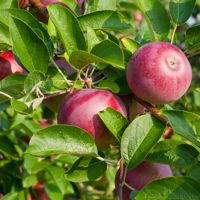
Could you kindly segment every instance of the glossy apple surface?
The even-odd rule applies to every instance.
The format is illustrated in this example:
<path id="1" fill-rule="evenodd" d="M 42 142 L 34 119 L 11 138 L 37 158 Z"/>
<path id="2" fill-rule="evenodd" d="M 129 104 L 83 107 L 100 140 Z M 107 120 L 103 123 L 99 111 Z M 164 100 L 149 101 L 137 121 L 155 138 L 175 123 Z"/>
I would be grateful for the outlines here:
<path id="1" fill-rule="evenodd" d="M 164 164 L 153 163 L 145 161 L 146 162 L 143 162 L 135 168 L 127 171 L 125 182 L 135 189 L 138 190 L 142 189 L 145 185 L 149 184 L 150 182 L 154 180 L 173 176 L 172 170 L 171 169 L 168 165 Z M 123 188 L 123 200 L 129 200 L 131 190 L 125 186 Z M 120 177 L 119 178 L 120 173 L 119 170 L 116 175 L 115 182 L 116 188 L 119 193 L 119 189 Z"/>
<path id="2" fill-rule="evenodd" d="M 110 92 L 105 90 L 91 89 L 83 89 L 75 91 L 71 94 L 65 97 L 60 107 L 58 115 L 58 123 L 77 126 L 85 130 L 95 139 L 96 143 L 99 148 L 104 149 L 108 147 L 116 141 L 115 139 L 105 126 L 99 117 L 97 113 L 109 107 L 110 107 L 121 113 L 125 116 L 127 115 L 125 107 L 121 100 L 116 96 Z"/>
<path id="3" fill-rule="evenodd" d="M 0 52 L 0 80 L 1 80 L 7 76 L 12 74 L 19 73 L 25 73 L 25 70 L 19 65 L 18 64 L 15 59 L 13 53 L 10 51 L 2 51 L 4 52 Z"/>
<path id="4" fill-rule="evenodd" d="M 181 50 L 175 46 L 170 44 L 166 42 L 152 42 L 154 43 L 149 43 L 139 48 L 133 55 L 130 60 L 128 64 L 127 71 L 127 79 L 129 86 L 134 94 L 145 101 L 154 104 L 163 104 L 178 100 L 182 96 L 183 96 L 189 87 L 192 79 L 192 73 L 191 66 L 187 58 Z"/>

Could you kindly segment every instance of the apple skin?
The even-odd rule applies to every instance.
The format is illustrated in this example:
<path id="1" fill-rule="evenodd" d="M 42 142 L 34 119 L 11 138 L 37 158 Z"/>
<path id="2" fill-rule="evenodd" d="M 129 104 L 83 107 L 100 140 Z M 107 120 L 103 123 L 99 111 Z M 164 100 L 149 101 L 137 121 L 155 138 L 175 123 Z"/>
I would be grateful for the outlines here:
<path id="1" fill-rule="evenodd" d="M 19 73 L 25 74 L 25 70 L 19 65 L 18 64 L 15 59 L 13 54 L 12 51 L 2 51 L 4 52 L 0 52 L 0 80 L 1 80 L 7 76 L 12 74 Z"/>
<path id="2" fill-rule="evenodd" d="M 50 199 L 47 194 L 42 183 L 38 181 L 38 182 L 35 183 L 32 188 L 33 188 L 34 193 L 36 197 L 36 199 L 35 200 L 50 200 Z M 34 200 L 34 197 L 33 199 Z"/>
<path id="3" fill-rule="evenodd" d="M 126 117 L 127 116 L 126 109 L 122 101 L 116 96 L 110 92 L 105 90 L 91 89 L 81 89 L 77 90 L 65 97 L 59 109 L 58 118 L 58 124 L 64 124 L 77 126 L 83 129 L 89 133 L 94 139 L 99 149 L 103 150 L 108 148 L 110 144 L 115 144 L 116 140 L 112 134 L 108 130 L 103 123 L 97 113 L 109 107 L 110 107 L 121 113 Z"/>
<path id="4" fill-rule="evenodd" d="M 135 168 L 127 171 L 126 180 L 125 178 L 126 183 L 133 187 L 133 188 L 137 190 L 141 190 L 144 186 L 148 184 L 152 181 L 157 179 L 161 179 L 166 177 L 170 177 L 174 175 L 173 174 L 171 168 L 170 169 L 169 165 L 163 164 L 154 163 L 146 161 L 144 161 Z M 131 190 L 125 186 L 123 188 L 122 194 L 123 192 L 123 200 L 129 200 L 130 198 Z M 118 172 L 116 174 L 115 181 L 115 185 L 118 192 L 119 192 L 120 182 L 120 172 L 118 169 Z"/>
<path id="5" fill-rule="evenodd" d="M 128 84 L 134 94 L 143 100 L 153 104 L 163 104 L 178 100 L 186 92 L 190 85 L 192 78 L 192 73 L 191 66 L 187 58 L 181 50 L 175 46 L 170 44 L 166 42 L 153 42 L 145 45 L 141 47 L 134 53 L 129 61 L 127 69 L 127 78 Z"/>

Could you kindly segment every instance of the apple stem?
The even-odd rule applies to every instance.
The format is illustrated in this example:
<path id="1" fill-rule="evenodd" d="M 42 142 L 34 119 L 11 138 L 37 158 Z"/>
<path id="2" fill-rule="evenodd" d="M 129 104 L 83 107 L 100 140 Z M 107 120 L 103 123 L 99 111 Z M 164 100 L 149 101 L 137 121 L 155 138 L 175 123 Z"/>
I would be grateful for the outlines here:
<path id="1" fill-rule="evenodd" d="M 174 27 L 172 34 L 171 40 L 171 44 L 173 44 L 176 30 L 177 28 L 177 23 Z"/>
<path id="2" fill-rule="evenodd" d="M 165 139 L 168 139 L 172 137 L 173 133 L 173 129 L 172 128 L 169 124 L 167 118 L 161 115 L 160 110 L 156 108 L 152 105 L 150 103 L 146 102 L 134 95 L 133 98 L 139 103 L 151 112 L 153 116 L 154 116 L 162 122 L 167 125 L 167 127 L 163 135 L 164 140 Z"/>

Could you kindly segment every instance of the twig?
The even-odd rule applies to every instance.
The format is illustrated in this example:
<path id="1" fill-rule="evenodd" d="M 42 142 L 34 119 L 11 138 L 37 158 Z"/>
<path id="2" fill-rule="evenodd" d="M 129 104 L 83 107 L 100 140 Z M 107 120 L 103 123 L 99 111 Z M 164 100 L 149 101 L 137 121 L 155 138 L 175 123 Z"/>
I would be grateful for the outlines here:
<path id="1" fill-rule="evenodd" d="M 97 160 L 103 161 L 110 164 L 114 165 L 118 165 L 116 164 L 119 163 L 113 160 L 107 159 L 99 156 L 95 158 L 99 159 Z"/>
<path id="2" fill-rule="evenodd" d="M 80 69 L 77 73 L 77 75 L 72 87 L 70 91 L 70 93 L 72 93 L 78 80 L 80 76 L 81 71 Z"/>
<path id="3" fill-rule="evenodd" d="M 176 24 L 173 30 L 171 40 L 171 44 L 173 44 L 174 39 L 176 30 L 177 28 L 177 24 Z"/>
<path id="4" fill-rule="evenodd" d="M 124 165 L 122 159 L 120 162 L 120 174 L 119 179 L 120 177 L 119 193 L 120 200 L 123 200 L 123 186 L 125 185 L 125 181 L 127 172 L 127 167 Z"/>
<path id="5" fill-rule="evenodd" d="M 58 92 L 51 94 L 46 94 L 44 98 L 44 100 L 49 99 L 53 97 L 58 96 L 64 94 L 69 93 L 69 89 L 67 90 L 62 90 Z"/>
<path id="6" fill-rule="evenodd" d="M 149 110 L 152 114 L 154 116 L 162 122 L 168 126 L 165 131 L 163 135 L 164 138 L 167 139 L 171 138 L 173 134 L 173 130 L 171 126 L 169 124 L 167 118 L 161 115 L 160 110 L 156 108 L 152 105 L 151 104 L 146 102 L 134 95 L 133 97 L 136 101 Z"/>

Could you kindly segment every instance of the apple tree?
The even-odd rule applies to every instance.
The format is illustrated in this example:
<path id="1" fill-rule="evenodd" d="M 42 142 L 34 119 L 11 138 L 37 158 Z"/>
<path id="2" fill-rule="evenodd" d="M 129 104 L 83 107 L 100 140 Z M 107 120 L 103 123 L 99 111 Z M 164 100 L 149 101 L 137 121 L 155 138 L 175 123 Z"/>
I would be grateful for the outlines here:
<path id="1" fill-rule="evenodd" d="M 189 0 L 38 0 L 0 0 L 0 200 L 76 200 L 80 199 L 159 200 L 185 199 L 200 200 L 200 114 L 200 58 L 200 1 Z"/>

